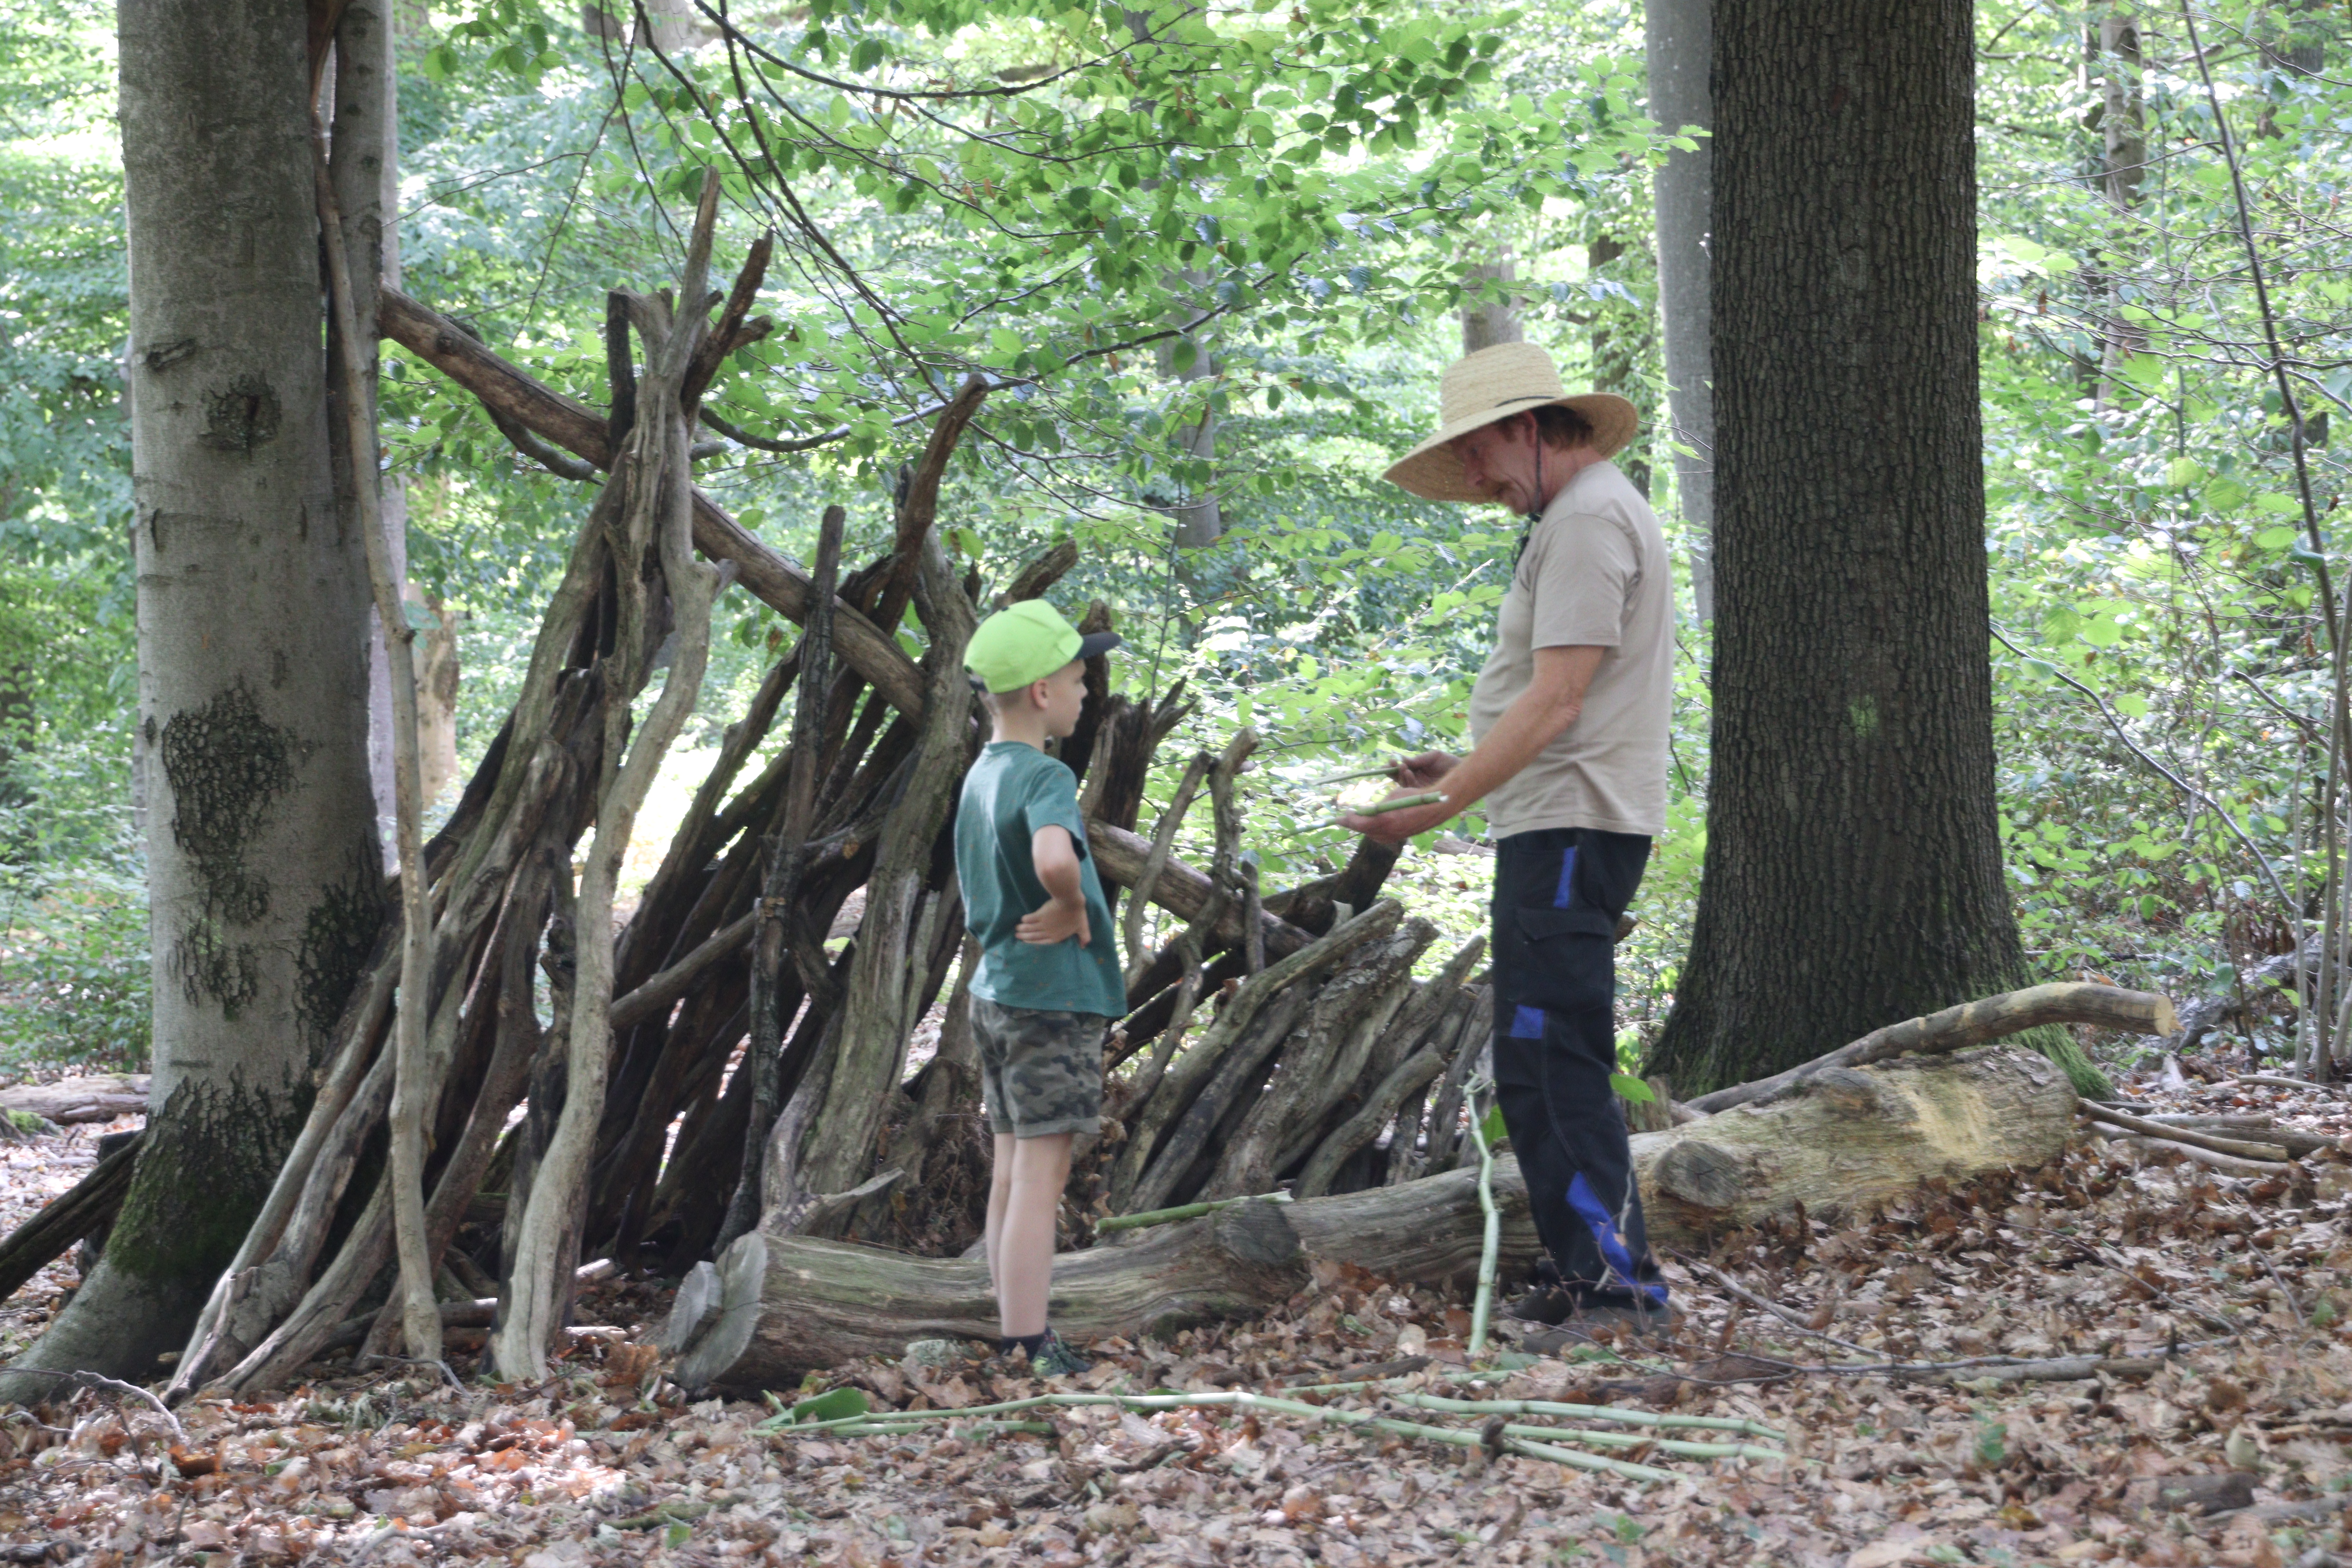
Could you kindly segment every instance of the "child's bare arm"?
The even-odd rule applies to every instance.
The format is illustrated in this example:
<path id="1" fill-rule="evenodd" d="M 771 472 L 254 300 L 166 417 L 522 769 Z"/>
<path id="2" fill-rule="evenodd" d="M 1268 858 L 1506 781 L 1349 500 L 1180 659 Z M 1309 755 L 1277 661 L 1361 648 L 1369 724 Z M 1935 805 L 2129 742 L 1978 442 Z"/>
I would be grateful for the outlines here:
<path id="1" fill-rule="evenodd" d="M 1080 873 L 1080 861 L 1068 829 L 1056 825 L 1039 828 L 1031 839 L 1034 872 L 1049 895 L 1049 901 L 1023 918 L 1016 927 L 1016 937 L 1025 943 L 1050 944 L 1076 935 L 1082 947 L 1091 944 Z"/>

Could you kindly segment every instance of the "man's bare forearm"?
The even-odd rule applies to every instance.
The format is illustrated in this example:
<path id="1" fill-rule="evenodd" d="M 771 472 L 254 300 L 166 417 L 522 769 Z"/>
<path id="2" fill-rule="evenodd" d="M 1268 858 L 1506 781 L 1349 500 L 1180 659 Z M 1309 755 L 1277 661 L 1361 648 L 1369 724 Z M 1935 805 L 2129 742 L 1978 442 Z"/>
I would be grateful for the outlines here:
<path id="1" fill-rule="evenodd" d="M 1479 744 L 1444 777 L 1441 785 L 1450 812 L 1462 812 L 1520 772 L 1578 719 L 1590 681 L 1606 649 L 1580 647 L 1538 652 L 1538 677 L 1513 700 Z"/>

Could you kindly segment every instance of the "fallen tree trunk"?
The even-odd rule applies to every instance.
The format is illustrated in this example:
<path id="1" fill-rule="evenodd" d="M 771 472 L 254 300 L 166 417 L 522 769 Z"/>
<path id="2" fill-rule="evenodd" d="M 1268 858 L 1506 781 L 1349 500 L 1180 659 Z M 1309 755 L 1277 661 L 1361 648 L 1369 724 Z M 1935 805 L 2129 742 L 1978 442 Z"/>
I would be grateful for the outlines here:
<path id="1" fill-rule="evenodd" d="M 1904 1195 L 1929 1179 L 1962 1180 L 2002 1168 L 2040 1166 L 2056 1156 L 2073 1131 L 2077 1100 L 2063 1071 L 2036 1051 L 1996 1046 L 1957 1054 L 1900 1058 L 1868 1068 L 1827 1068 L 1769 1103 L 1761 1100 L 1664 1131 L 1633 1135 L 1631 1140 L 1650 1238 L 1661 1246 L 1696 1246 L 1726 1230 L 1794 1212 L 1800 1203 L 1808 1216 L 1835 1222 Z"/>
<path id="2" fill-rule="evenodd" d="M 143 1074 L 72 1078 L 44 1084 L 23 1084 L 0 1091 L 0 1110 L 29 1112 L 58 1124 L 111 1121 L 121 1115 L 144 1113 L 148 1108 L 150 1076 Z"/>
<path id="3" fill-rule="evenodd" d="M 1287 1205 L 1246 1203 L 1178 1225 L 1144 1231 L 1131 1243 L 1069 1254 L 1057 1261 L 1050 1310 L 1058 1331 L 1079 1342 L 1113 1334 L 1168 1336 L 1189 1325 L 1259 1316 L 1309 1286 L 1315 1263 L 1352 1264 L 1406 1283 L 1460 1284 L 1478 1267 L 1481 1219 L 1474 1175 L 1459 1171 L 1421 1182 Z M 687 1388 L 789 1386 L 804 1371 L 869 1354 L 900 1355 L 909 1341 L 924 1338 L 993 1340 L 999 1321 L 983 1259 L 924 1259 L 856 1245 L 753 1232 L 735 1242 L 715 1266 L 715 1289 L 683 1289 L 663 1347 L 678 1357 L 677 1378 Z M 1530 1266 L 1538 1245 L 1515 1163 L 1498 1160 L 1495 1185 L 1505 1217 L 1502 1246 L 1506 1269 Z"/>
<path id="4" fill-rule="evenodd" d="M 1727 1229 L 1796 1212 L 1832 1220 L 1857 1215 L 1936 1178 L 1962 1180 L 2000 1168 L 2040 1165 L 2059 1153 L 2073 1129 L 2075 1097 L 2063 1072 L 2038 1053 L 2013 1047 L 1824 1070 L 1784 1098 L 1631 1140 L 1652 1238 L 1664 1247 L 1694 1247 Z M 1306 1287 L 1315 1262 L 1352 1264 L 1400 1283 L 1464 1285 L 1476 1270 L 1482 1226 L 1474 1173 L 1462 1169 L 1399 1184 L 1280 1205 L 1248 1203 L 1066 1256 L 1057 1261 L 1050 1311 L 1058 1329 L 1075 1342 L 1113 1334 L 1164 1336 L 1200 1321 L 1260 1316 Z M 667 1335 L 685 1387 L 785 1385 L 804 1371 L 869 1354 L 898 1355 L 917 1338 L 992 1339 L 997 1317 L 982 1260 L 927 1260 L 864 1247 L 752 1233 L 720 1258 L 710 1285 Z M 1507 1156 L 1497 1162 L 1496 1188 L 1505 1216 L 1500 1264 L 1507 1277 L 1531 1265 L 1537 1249 L 1517 1167 Z"/>

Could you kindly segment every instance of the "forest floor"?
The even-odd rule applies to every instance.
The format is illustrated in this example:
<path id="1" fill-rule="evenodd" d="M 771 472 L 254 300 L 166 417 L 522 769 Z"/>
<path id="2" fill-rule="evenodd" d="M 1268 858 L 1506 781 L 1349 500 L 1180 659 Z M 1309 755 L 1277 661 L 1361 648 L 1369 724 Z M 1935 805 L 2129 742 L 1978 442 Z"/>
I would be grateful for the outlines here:
<path id="1" fill-rule="evenodd" d="M 2254 1568 L 2343 1562 L 2352 1485 L 2352 1163 L 2319 1156 L 2313 1190 L 2216 1176 L 2202 1166 L 2143 1164 L 2085 1138 L 2051 1167 L 1927 1194 L 1864 1224 L 1744 1233 L 1668 1268 L 1688 1316 L 1671 1348 L 1625 1360 L 1594 1345 L 1568 1359 L 1521 1356 L 1483 1383 L 1464 1363 L 1465 1300 L 1329 1278 L 1273 1319 L 1097 1350 L 1077 1389 L 1283 1390 L 1379 1363 L 1426 1358 L 1390 1390 L 1453 1392 L 1750 1418 L 1784 1434 L 1788 1463 L 1631 1452 L 1675 1478 L 1650 1483 L 1260 1411 L 1057 1408 L 1024 1415 L 1045 1432 L 984 1432 L 953 1423 L 882 1438 L 769 1430 L 770 1405 L 681 1398 L 649 1368 L 666 1289 L 612 1279 L 585 1292 L 577 1316 L 630 1334 L 575 1340 L 550 1380 L 529 1387 L 478 1381 L 473 1353 L 453 1352 L 457 1387 L 414 1365 L 367 1373 L 332 1366 L 281 1398 L 190 1401 L 169 1421 L 127 1390 L 91 1389 L 0 1418 L 0 1562 L 509 1562 L 534 1568 L 608 1563 L 1412 1563 L 1423 1562 L 1793 1564 L 2211 1563 Z M 802 1393 L 856 1383 L 881 1407 L 952 1409 L 1042 1388 L 995 1361 L 931 1371 L 908 1359 L 814 1374 Z M 2130 1084 L 2134 1098 L 2196 1110 L 2262 1109 L 2330 1136 L 2352 1132 L 2352 1102 L 2328 1092 L 2223 1083 Z M 6 1150 L 0 1225 L 14 1221 L 79 1175 L 94 1128 Z M 1998 1381 L 1983 1363 L 1897 1374 L 1885 1365 L 2081 1353 L 2157 1361 L 2075 1381 Z M 22 1343 L 76 1278 L 61 1262 L 8 1302 L 0 1334 Z M 1393 1407 L 1387 1414 L 1476 1431 L 1476 1420 Z M 1377 1391 L 1325 1395 L 1335 1411 L 1380 1405 Z M 2227 1510 L 2209 1518 L 2179 1504 L 2185 1489 Z"/>

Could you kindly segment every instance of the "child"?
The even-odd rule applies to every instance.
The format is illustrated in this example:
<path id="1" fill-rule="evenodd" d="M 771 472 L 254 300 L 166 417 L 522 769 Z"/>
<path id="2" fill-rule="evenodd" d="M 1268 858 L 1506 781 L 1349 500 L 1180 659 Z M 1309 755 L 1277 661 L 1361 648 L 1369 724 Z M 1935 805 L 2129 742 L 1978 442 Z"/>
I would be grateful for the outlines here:
<path id="1" fill-rule="evenodd" d="M 1058 1206 L 1068 1175 L 1074 1135 L 1097 1129 L 1102 1085 L 1102 1046 L 1108 1022 L 1126 1011 L 1123 979 L 1108 906 L 1090 857 L 1072 771 L 1043 750 L 1047 738 L 1066 738 L 1076 728 L 1084 700 L 1083 661 L 1120 645 L 1112 633 L 1083 637 L 1042 599 L 1017 602 L 982 623 L 970 642 L 965 663 L 984 686 L 994 732 L 963 784 L 956 827 L 957 865 L 968 925 L 982 953 L 971 983 L 971 1020 L 995 1147 L 984 1242 L 1006 1353 L 1019 1345 L 1037 1376 L 1086 1371 L 1089 1363 L 1054 1335 L 1046 1321 Z"/>

